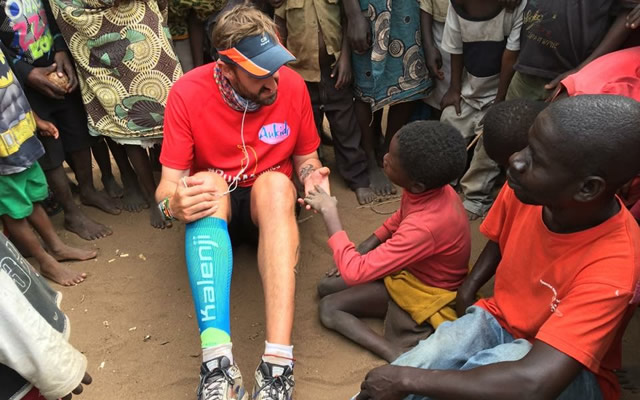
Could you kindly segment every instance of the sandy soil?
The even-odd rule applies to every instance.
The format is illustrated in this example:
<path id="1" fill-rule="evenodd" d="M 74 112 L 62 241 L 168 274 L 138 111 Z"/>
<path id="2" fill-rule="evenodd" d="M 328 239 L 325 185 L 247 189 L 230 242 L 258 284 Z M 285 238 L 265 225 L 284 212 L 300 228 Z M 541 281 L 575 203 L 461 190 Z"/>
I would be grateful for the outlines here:
<path id="1" fill-rule="evenodd" d="M 96 400 L 129 399 L 154 399 L 158 400 L 195 399 L 200 361 L 199 340 L 183 253 L 184 225 L 178 224 L 165 231 L 155 230 L 149 225 L 146 213 L 110 216 L 93 209 L 86 209 L 91 216 L 113 228 L 114 235 L 91 244 L 62 229 L 62 219 L 60 214 L 52 219 L 67 243 L 99 248 L 98 260 L 71 264 L 74 269 L 88 272 L 89 277 L 85 283 L 73 288 L 57 288 L 64 293 L 63 308 L 72 321 L 72 343 L 86 355 L 89 361 L 88 371 L 95 380 L 80 398 Z M 358 389 L 361 381 L 368 370 L 384 363 L 374 356 L 321 326 L 317 314 L 316 284 L 333 262 L 326 244 L 326 233 L 320 217 L 302 212 L 300 227 L 302 246 L 297 285 L 295 326 L 293 336 L 296 360 L 296 400 L 349 399 Z M 261 285 L 256 265 L 254 248 L 243 246 L 235 250 L 231 302 L 234 354 L 250 391 L 253 383 L 253 374 L 264 346 L 264 306 Z M 370 207 L 359 208 L 353 195 L 340 180 L 333 177 L 333 190 L 338 198 L 344 225 L 352 240 L 358 242 L 366 238 L 386 217 L 375 212 Z M 640 353 L 637 339 L 640 335 L 640 321 L 634 317 L 625 337 L 624 362 L 632 382 L 640 383 Z M 473 260 L 484 245 L 484 239 L 477 233 L 477 221 L 472 227 L 474 246 Z M 399 206 L 398 201 L 376 207 L 379 212 L 392 212 Z M 626 389 L 622 399 L 640 399 L 640 395 Z"/>

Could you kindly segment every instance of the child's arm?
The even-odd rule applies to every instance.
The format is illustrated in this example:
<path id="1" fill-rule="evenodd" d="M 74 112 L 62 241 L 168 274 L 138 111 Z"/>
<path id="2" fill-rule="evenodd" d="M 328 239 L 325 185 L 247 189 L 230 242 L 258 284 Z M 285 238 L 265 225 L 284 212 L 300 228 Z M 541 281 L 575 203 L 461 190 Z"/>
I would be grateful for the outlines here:
<path id="1" fill-rule="evenodd" d="M 449 88 L 447 92 L 443 97 L 441 101 L 441 109 L 443 110 L 448 106 L 454 105 L 457 115 L 461 114 L 461 100 L 462 78 L 464 62 L 463 61 L 463 44 L 461 32 L 461 28 L 457 13 L 450 3 L 448 10 L 443 34 L 442 45 L 443 50 L 451 54 L 451 80 Z"/>
<path id="2" fill-rule="evenodd" d="M 286 24 L 286 20 L 284 16 L 284 12 L 279 13 L 280 9 L 275 11 L 274 19 L 277 29 L 277 33 L 282 44 L 286 47 L 287 45 L 288 34 L 288 30 Z"/>
<path id="3" fill-rule="evenodd" d="M 319 186 L 315 186 L 315 190 L 310 191 L 304 199 L 304 203 L 308 205 L 323 216 L 325 224 L 329 237 L 333 236 L 336 232 L 343 231 L 337 208 L 337 198 L 331 196 Z"/>
<path id="4" fill-rule="evenodd" d="M 486 245 L 471 271 L 457 291 L 456 302 L 456 311 L 459 316 L 463 316 L 466 309 L 476 301 L 476 295 L 479 289 L 495 275 L 497 267 L 501 259 L 501 252 L 498 243 L 490 240 Z"/>
<path id="5" fill-rule="evenodd" d="M 49 136 L 55 138 L 53 139 L 58 139 L 59 135 L 59 132 L 55 125 L 49 121 L 43 120 L 32 110 L 36 124 L 37 128 L 42 136 Z"/>
<path id="6" fill-rule="evenodd" d="M 342 2 L 348 22 L 347 30 L 348 34 L 348 39 L 353 50 L 357 54 L 363 54 L 372 46 L 372 36 L 370 24 L 363 15 L 360 6 L 360 2 L 357 0 L 344 0 Z"/>
<path id="7" fill-rule="evenodd" d="M 195 10 L 191 10 L 188 17 L 188 33 L 193 63 L 194 67 L 198 67 L 204 64 L 204 52 L 203 48 L 204 38 L 204 34 L 203 21 L 200 20 Z"/>
<path id="8" fill-rule="evenodd" d="M 27 300 L 6 272 L 0 271 L 0 345 L 0 362 L 17 372 L 25 379 L 37 387 L 43 396 L 47 399 L 57 399 L 68 395 L 77 389 L 85 379 L 87 363 L 86 357 L 70 345 L 63 334 L 54 329 Z"/>
<path id="9" fill-rule="evenodd" d="M 432 28 L 433 20 L 433 16 L 421 9 L 421 26 L 423 50 L 425 54 L 426 61 L 426 65 L 429 71 L 431 77 L 441 80 L 444 80 L 444 72 L 441 71 L 442 65 L 442 55 L 435 45 L 433 38 Z"/>
<path id="10" fill-rule="evenodd" d="M 517 60 L 520 51 L 513 51 L 505 49 L 502 56 L 502 61 L 500 74 L 499 78 L 499 82 L 498 91 L 494 103 L 498 103 L 504 101 L 511 81 L 515 73 L 514 66 Z"/>
<path id="11" fill-rule="evenodd" d="M 462 76 L 463 70 L 463 54 L 451 54 L 451 82 L 448 90 L 441 100 L 441 109 L 444 110 L 447 106 L 454 105 L 457 115 L 461 115 L 461 105 L 460 107 L 461 97 Z"/>
<path id="12" fill-rule="evenodd" d="M 552 91 L 548 99 L 552 99 L 562 87 L 560 83 L 563 79 L 572 74 L 577 72 L 592 61 L 601 56 L 620 49 L 622 45 L 628 37 L 631 31 L 627 27 L 627 17 L 629 14 L 629 10 L 624 10 L 616 19 L 605 36 L 597 47 L 587 59 L 586 59 L 577 67 L 560 75 L 545 86 L 545 89 Z"/>
<path id="13" fill-rule="evenodd" d="M 351 52 L 351 48 L 348 37 L 348 22 L 343 13 L 341 13 L 341 21 L 343 33 L 340 55 L 331 74 L 331 77 L 336 79 L 335 89 L 338 90 L 344 87 L 348 87 L 351 83 L 352 79 Z"/>

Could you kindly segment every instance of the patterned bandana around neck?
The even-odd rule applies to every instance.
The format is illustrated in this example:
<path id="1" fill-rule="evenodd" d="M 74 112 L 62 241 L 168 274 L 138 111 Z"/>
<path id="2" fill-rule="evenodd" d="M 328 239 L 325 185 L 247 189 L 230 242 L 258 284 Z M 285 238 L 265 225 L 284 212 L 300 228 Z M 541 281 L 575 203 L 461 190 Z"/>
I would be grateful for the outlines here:
<path id="1" fill-rule="evenodd" d="M 237 93 L 230 84 L 227 78 L 224 77 L 219 67 L 216 65 L 214 68 L 214 79 L 224 100 L 228 106 L 237 111 L 244 112 L 244 111 L 251 112 L 257 111 L 260 107 L 260 104 L 244 98 Z"/>

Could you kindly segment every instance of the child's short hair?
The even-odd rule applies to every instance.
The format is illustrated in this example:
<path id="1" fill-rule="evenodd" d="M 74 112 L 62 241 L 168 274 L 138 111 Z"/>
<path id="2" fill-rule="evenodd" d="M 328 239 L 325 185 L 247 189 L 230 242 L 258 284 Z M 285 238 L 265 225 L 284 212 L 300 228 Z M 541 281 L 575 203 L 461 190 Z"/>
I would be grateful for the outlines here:
<path id="1" fill-rule="evenodd" d="M 550 119 L 553 128 L 557 133 L 558 139 L 554 145 L 555 149 L 562 154 L 562 163 L 577 176 L 584 177 L 591 175 L 602 177 L 606 182 L 609 190 L 616 190 L 635 176 L 640 170 L 640 103 L 627 97 L 612 95 L 584 95 L 564 99 L 553 103 L 544 112 Z"/>
<path id="2" fill-rule="evenodd" d="M 538 114 L 547 107 L 548 103 L 524 99 L 518 99 L 501 102 L 495 105 L 490 108 L 484 117 L 483 132 L 484 147 L 487 154 L 492 160 L 502 166 L 506 166 L 511 155 L 527 147 L 528 143 L 528 132 Z"/>
<path id="3" fill-rule="evenodd" d="M 434 121 L 416 121 L 406 125 L 399 130 L 396 135 L 398 150 L 402 165 L 409 178 L 424 185 L 428 189 L 438 188 L 453 181 L 461 176 L 466 166 L 466 158 L 467 154 L 464 140 L 458 130 L 449 125 Z"/>

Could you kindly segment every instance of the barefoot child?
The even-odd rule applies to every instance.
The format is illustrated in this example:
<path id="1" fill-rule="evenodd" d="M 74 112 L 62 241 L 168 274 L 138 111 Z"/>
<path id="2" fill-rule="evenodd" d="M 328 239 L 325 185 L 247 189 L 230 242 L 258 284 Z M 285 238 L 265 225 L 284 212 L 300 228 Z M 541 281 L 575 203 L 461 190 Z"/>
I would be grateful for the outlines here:
<path id="1" fill-rule="evenodd" d="M 0 104 L 2 110 L 2 118 L 0 123 L 0 215 L 3 224 L 13 239 L 39 262 L 42 274 L 57 283 L 66 286 L 78 284 L 85 279 L 86 274 L 76 272 L 61 265 L 58 261 L 65 260 L 87 260 L 96 256 L 96 250 L 88 251 L 73 248 L 64 244 L 57 235 L 43 207 L 38 203 L 47 197 L 48 189 L 45 175 L 36 160 L 44 154 L 44 148 L 35 135 L 36 128 L 43 134 L 57 139 L 58 131 L 52 123 L 42 120 L 32 111 L 25 95 L 13 74 L 2 52 L 0 52 Z M 48 253 L 41 245 L 31 228 L 36 230 L 46 245 Z"/>
<path id="2" fill-rule="evenodd" d="M 449 306 L 455 297 L 455 292 L 467 274 L 470 251 L 470 230 L 461 202 L 454 190 L 448 183 L 460 176 L 465 166 L 466 152 L 462 137 L 451 127 L 434 121 L 418 121 L 401 128 L 391 141 L 389 153 L 385 154 L 383 166 L 385 173 L 394 184 L 404 188 L 400 209 L 356 249 L 342 229 L 337 210 L 337 201 L 319 189 L 306 197 L 304 201 L 322 214 L 330 237 L 329 242 L 339 274 L 325 278 L 319 285 L 318 290 L 321 297 L 320 314 L 323 325 L 339 332 L 391 363 L 403 350 L 416 344 L 403 339 L 400 326 L 389 326 L 386 331 L 401 332 L 396 341 L 388 336 L 381 337 L 368 328 L 360 318 L 393 318 L 394 322 L 404 319 L 396 315 L 398 305 L 410 322 L 407 329 L 421 332 L 422 338 L 443 321 L 455 318 L 455 311 Z"/>
<path id="3" fill-rule="evenodd" d="M 375 199 L 375 193 L 370 187 L 366 155 L 361 145 L 360 129 L 356 118 L 352 86 L 351 51 L 346 34 L 343 30 L 340 4 L 323 1 L 302 0 L 304 1 L 287 0 L 276 2 L 271 0 L 272 5 L 282 4 L 275 12 L 275 19 L 281 39 L 297 59 L 289 65 L 304 78 L 311 98 L 315 122 L 320 133 L 325 114 L 330 125 L 338 171 L 355 194 L 360 204 L 369 203 Z"/>

